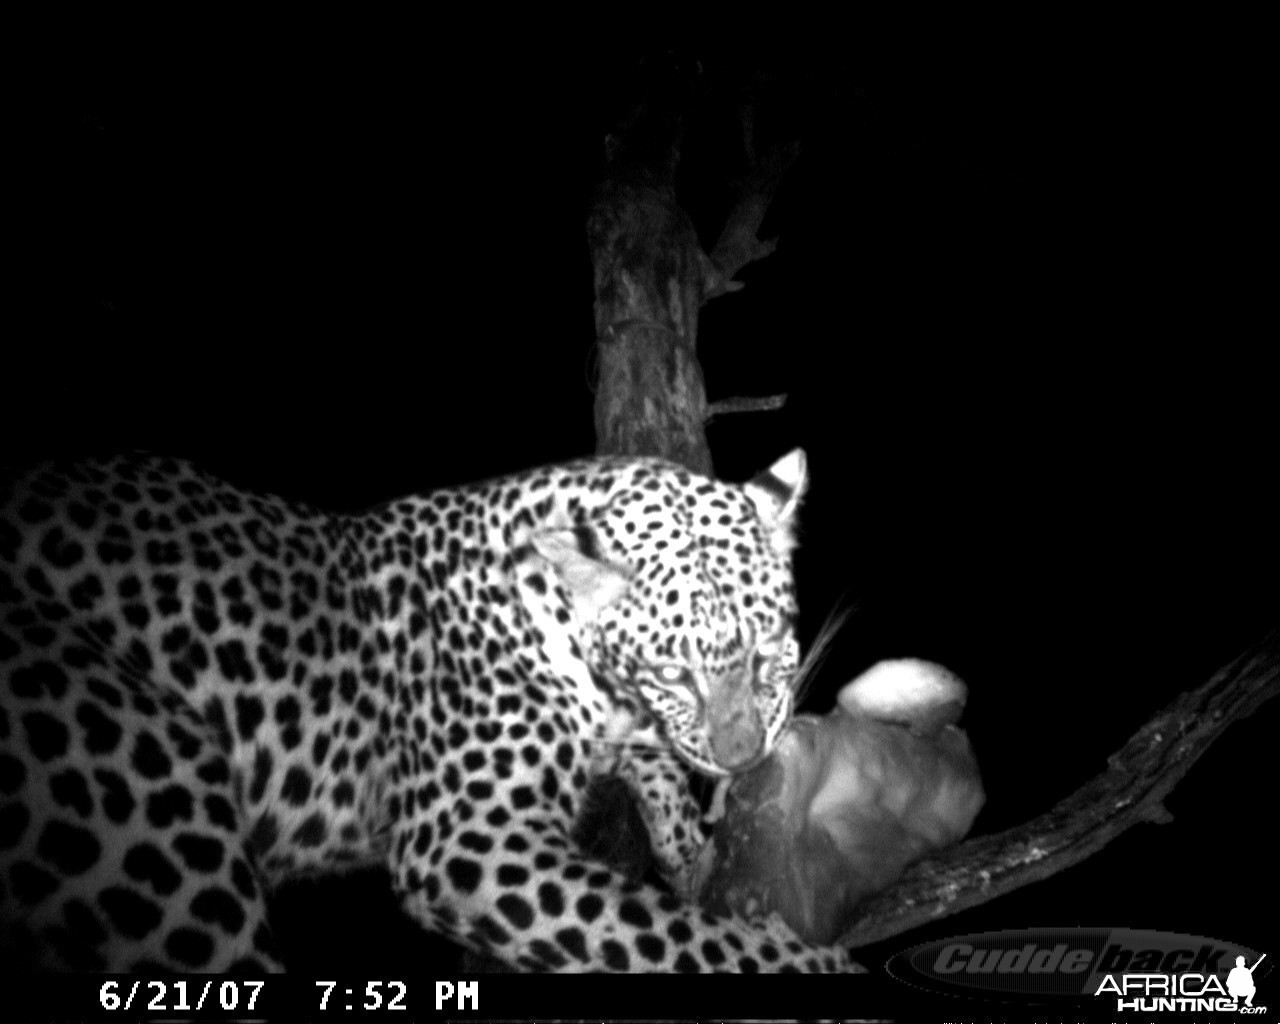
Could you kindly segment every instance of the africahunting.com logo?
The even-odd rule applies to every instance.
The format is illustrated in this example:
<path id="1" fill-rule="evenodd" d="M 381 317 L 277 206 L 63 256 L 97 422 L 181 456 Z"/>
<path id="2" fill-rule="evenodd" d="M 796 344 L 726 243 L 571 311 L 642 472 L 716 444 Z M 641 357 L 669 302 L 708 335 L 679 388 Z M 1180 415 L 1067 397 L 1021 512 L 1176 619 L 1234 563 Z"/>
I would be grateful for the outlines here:
<path id="1" fill-rule="evenodd" d="M 900 981 L 935 992 L 981 996 L 1001 995 L 1012 1001 L 1041 1003 L 1062 1000 L 1091 1004 L 1100 999 L 1117 1013 L 1184 1013 L 1230 1012 L 1242 1015 L 1266 1015 L 1267 1008 L 1258 997 L 1260 979 L 1272 968 L 1264 953 L 1214 939 L 1168 933 L 1113 929 L 1045 929 L 970 935 L 931 942 L 895 955 L 887 965 L 889 973 Z"/>
<path id="2" fill-rule="evenodd" d="M 1224 983 L 1217 973 L 1204 973 L 1199 971 L 1165 972 L 1126 971 L 1109 974 L 1104 978 L 1095 995 L 1102 997 L 1115 996 L 1117 1011 L 1158 1012 L 1203 1012 L 1214 1011 L 1261 1015 L 1267 1013 L 1267 1007 L 1253 1002 L 1257 989 L 1252 975 L 1264 958 L 1264 954 L 1250 967 L 1246 966 L 1246 956 L 1237 955 Z"/>

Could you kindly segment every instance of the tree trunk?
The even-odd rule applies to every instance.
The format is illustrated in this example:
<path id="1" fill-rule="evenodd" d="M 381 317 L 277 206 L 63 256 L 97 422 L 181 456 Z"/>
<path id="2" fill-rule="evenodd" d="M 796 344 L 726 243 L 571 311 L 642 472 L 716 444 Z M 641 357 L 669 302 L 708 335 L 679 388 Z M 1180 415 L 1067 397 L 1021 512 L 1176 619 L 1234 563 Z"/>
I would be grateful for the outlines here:
<path id="1" fill-rule="evenodd" d="M 598 190 L 587 227 L 594 269 L 596 339 L 599 373 L 595 404 L 597 454 L 657 455 L 676 461 L 701 474 L 713 475 L 712 463 L 705 432 L 706 392 L 696 349 L 698 313 L 703 299 L 706 257 L 701 252 L 692 222 L 679 206 L 670 184 L 637 176 L 639 180 L 608 179 Z"/>

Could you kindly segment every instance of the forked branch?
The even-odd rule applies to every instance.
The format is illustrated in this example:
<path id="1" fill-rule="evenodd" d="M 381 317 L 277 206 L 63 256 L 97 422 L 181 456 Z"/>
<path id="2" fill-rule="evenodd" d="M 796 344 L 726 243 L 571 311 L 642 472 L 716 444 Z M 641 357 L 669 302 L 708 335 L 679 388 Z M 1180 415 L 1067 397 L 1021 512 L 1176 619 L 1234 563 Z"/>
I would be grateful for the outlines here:
<path id="1" fill-rule="evenodd" d="M 777 239 L 760 240 L 758 233 L 782 178 L 798 158 L 800 150 L 798 141 L 776 148 L 752 163 L 751 169 L 739 184 L 736 200 L 710 256 L 712 268 L 708 273 L 704 301 L 741 289 L 744 285 L 731 279 L 747 264 L 771 255 L 777 247 Z"/>

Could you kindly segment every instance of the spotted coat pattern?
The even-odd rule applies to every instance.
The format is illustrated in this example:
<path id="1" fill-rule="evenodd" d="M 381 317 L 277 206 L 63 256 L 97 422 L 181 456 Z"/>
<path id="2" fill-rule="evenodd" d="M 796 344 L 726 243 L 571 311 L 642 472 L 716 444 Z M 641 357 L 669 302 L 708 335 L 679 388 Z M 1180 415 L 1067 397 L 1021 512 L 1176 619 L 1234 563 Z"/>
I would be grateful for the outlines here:
<path id="1" fill-rule="evenodd" d="M 588 460 L 399 501 L 362 515 L 339 516 L 235 488 L 177 461 L 133 455 L 106 463 L 41 468 L 0 493 L 0 955 L 8 968 L 259 970 L 280 967 L 264 905 L 264 888 L 292 875 L 372 862 L 387 865 L 404 908 L 425 927 L 522 968 L 578 970 L 845 970 L 843 952 L 805 946 L 776 917 L 754 922 L 711 915 L 677 895 L 701 839 L 686 769 L 724 777 L 758 762 L 774 745 L 789 716 L 796 655 L 790 557 L 793 513 L 804 483 L 804 454 L 797 451 L 745 486 L 710 481 L 654 459 Z M 629 879 L 582 854 L 571 836 L 591 777 L 616 772 L 638 795 L 669 889 Z"/>

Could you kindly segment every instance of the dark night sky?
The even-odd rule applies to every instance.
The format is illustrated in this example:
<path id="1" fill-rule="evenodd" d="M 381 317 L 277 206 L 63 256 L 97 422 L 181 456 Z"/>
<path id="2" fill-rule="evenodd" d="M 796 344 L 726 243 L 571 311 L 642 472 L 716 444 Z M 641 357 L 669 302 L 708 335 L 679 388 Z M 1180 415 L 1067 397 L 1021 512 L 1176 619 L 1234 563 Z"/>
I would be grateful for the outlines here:
<path id="1" fill-rule="evenodd" d="M 843 593 L 860 606 L 817 699 L 879 657 L 918 655 L 946 663 L 970 682 L 969 724 L 990 798 L 979 827 L 1001 829 L 1042 810 L 1103 768 L 1104 758 L 1175 692 L 1197 684 L 1278 621 L 1276 514 L 1264 494 L 1275 463 L 1274 380 L 1265 373 L 1260 228 L 1261 75 L 1247 59 L 1198 60 L 1146 51 L 939 55 L 873 61 L 832 45 L 733 52 L 725 44 L 699 52 L 712 82 L 749 70 L 768 74 L 772 97 L 761 131 L 801 137 L 803 151 L 764 228 L 782 239 L 776 255 L 741 274 L 747 288 L 704 309 L 699 335 L 710 396 L 789 391 L 785 413 L 716 422 L 710 434 L 719 472 L 740 479 L 797 443 L 808 449 L 813 478 L 798 569 L 806 638 Z M 427 60 L 340 51 L 198 59 L 176 47 L 163 59 L 105 61 L 77 83 L 65 116 L 50 127 L 42 326 L 9 339 L 21 393 L 4 408 L 0 425 L 18 455 L 139 445 L 194 457 L 233 481 L 341 508 L 590 452 L 591 278 L 583 225 L 601 144 L 634 63 L 626 50 L 601 55 L 439 47 Z M 1082 867 L 914 937 L 1034 925 L 1129 925 L 1206 934 L 1265 948 L 1276 927 L 1253 910 L 1274 884 L 1259 825 L 1275 807 L 1275 707 L 1234 728 L 1169 801 L 1176 824 L 1140 828 Z M 723 109 L 712 104 L 690 137 L 680 184 L 705 243 L 714 242 L 737 161 Z"/>

